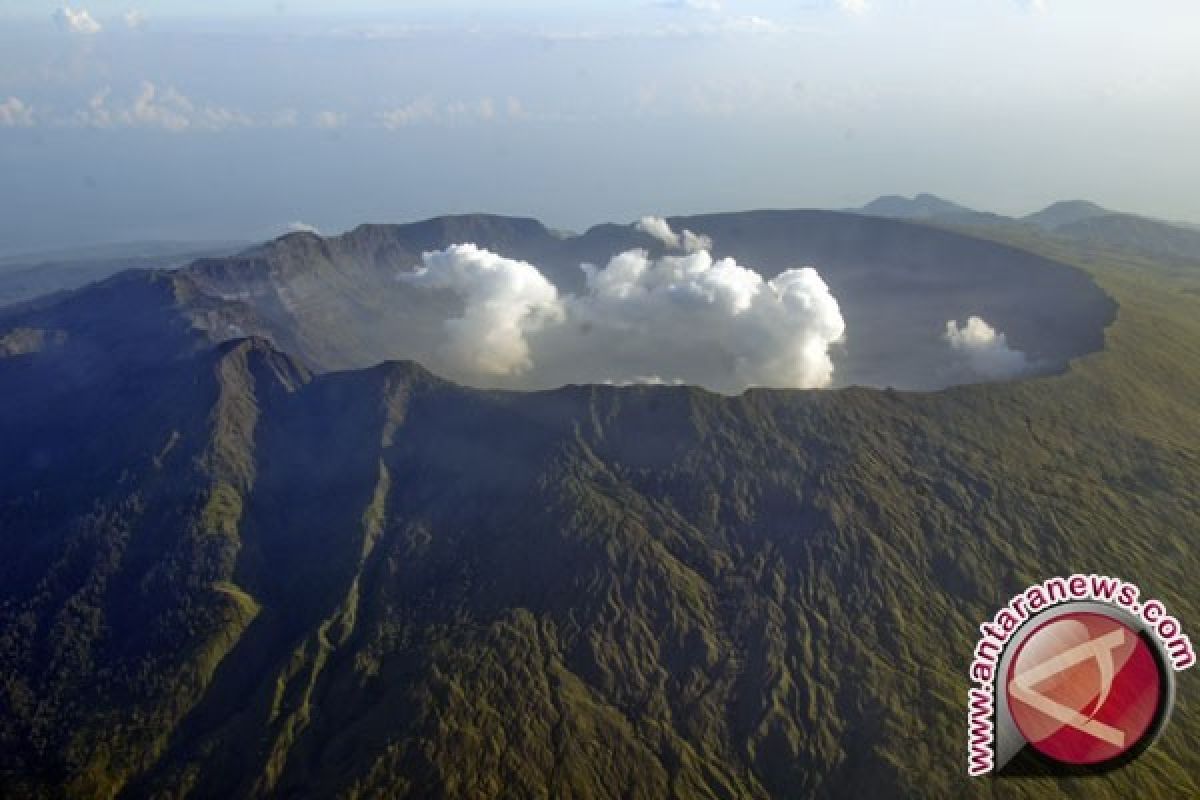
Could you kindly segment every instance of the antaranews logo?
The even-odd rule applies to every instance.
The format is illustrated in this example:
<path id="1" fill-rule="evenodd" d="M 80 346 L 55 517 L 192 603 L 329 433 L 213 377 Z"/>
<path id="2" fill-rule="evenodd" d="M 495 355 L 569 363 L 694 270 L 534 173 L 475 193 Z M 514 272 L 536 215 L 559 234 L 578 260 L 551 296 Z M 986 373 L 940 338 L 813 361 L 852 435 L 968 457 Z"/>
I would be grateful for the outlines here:
<path id="1" fill-rule="evenodd" d="M 1075 574 L 1068 577 L 1054 577 L 1025 589 L 979 628 L 982 636 L 975 647 L 970 668 L 971 687 L 968 698 L 968 774 L 974 777 L 1001 771 L 1028 748 L 1044 763 L 1079 769 L 1103 770 L 1127 763 L 1151 745 L 1167 724 L 1174 701 L 1175 673 L 1195 665 L 1193 646 L 1179 623 L 1159 600 L 1141 601 L 1141 589 L 1132 583 L 1108 576 Z"/>

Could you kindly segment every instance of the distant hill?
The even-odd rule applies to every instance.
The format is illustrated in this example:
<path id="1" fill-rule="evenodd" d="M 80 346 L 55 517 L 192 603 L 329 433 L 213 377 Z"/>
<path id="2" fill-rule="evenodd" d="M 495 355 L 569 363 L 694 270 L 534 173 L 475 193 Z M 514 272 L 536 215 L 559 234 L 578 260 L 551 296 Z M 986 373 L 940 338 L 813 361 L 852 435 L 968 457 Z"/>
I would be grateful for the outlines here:
<path id="1" fill-rule="evenodd" d="M 1163 221 L 1132 214 L 1113 212 L 1089 201 L 1077 200 L 1056 202 L 1039 211 L 1017 218 L 973 210 L 931 194 L 920 194 L 911 199 L 895 195 L 883 196 L 861 208 L 859 213 L 967 228 L 1019 228 L 1029 226 L 1046 233 L 1093 246 L 1124 251 L 1151 258 L 1178 260 L 1200 263 L 1200 227 L 1187 223 Z"/>
<path id="2" fill-rule="evenodd" d="M 1088 201 L 1076 200 L 1055 203 L 1039 211 L 1023 217 L 1021 221 L 1035 226 L 1044 230 L 1050 231 L 1097 217 L 1102 217 L 1114 213 Z"/>
<path id="3" fill-rule="evenodd" d="M 876 216 L 916 221 L 924 221 L 967 226 L 990 227 L 1012 223 L 1013 219 L 990 212 L 977 211 L 929 193 L 921 193 L 912 198 L 895 195 L 884 195 L 857 210 L 860 213 Z"/>
<path id="4" fill-rule="evenodd" d="M 1040 211 L 1022 218 L 1021 222 L 1033 225 L 1046 232 L 1094 246 L 1125 251 L 1152 258 L 1200 263 L 1200 229 L 1185 223 L 1168 222 L 1138 215 L 1114 212 L 1087 201 L 1078 200 L 1055 203 Z"/>
<path id="5" fill-rule="evenodd" d="M 942 217 L 976 213 L 974 210 L 929 193 L 921 193 L 912 198 L 896 195 L 888 195 L 882 196 L 862 207 L 861 212 L 873 215 L 904 219 L 931 219 Z"/>

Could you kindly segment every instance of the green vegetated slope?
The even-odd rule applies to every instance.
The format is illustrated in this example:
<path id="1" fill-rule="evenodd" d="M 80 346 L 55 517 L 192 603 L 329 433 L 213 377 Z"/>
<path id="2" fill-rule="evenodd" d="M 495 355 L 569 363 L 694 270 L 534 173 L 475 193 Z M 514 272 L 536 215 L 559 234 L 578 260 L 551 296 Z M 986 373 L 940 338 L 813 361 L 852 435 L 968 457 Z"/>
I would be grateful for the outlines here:
<path id="1" fill-rule="evenodd" d="M 18 797 L 964 797 L 1192 797 L 1200 794 L 1200 696 L 1193 673 L 1180 675 L 1177 713 L 1160 744 L 1126 769 L 1095 778 L 965 779 L 966 671 L 978 624 L 1024 585 L 1067 571 L 1100 571 L 1136 581 L 1192 627 L 1200 623 L 1195 537 L 1200 511 L 1200 273 L 1090 256 L 1088 267 L 1121 304 L 1104 352 L 1082 359 L 1064 376 L 922 394 L 853 389 L 819 392 L 753 390 L 733 399 L 682 387 L 574 387 L 530 394 L 461 389 L 407 362 L 314 377 L 260 339 L 235 342 L 126 375 L 96 378 L 87 403 L 74 391 L 16 392 L 0 401 L 5 484 L 0 490 L 0 795 Z M 51 356 L 35 353 L 0 362 L 0 385 L 55 386 Z"/>

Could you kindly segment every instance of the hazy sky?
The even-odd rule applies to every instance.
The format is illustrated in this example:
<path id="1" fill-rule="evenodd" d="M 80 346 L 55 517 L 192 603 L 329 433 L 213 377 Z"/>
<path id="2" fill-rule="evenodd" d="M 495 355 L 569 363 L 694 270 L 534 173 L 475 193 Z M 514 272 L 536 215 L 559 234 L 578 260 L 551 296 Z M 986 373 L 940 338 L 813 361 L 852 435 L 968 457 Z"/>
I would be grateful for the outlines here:
<path id="1" fill-rule="evenodd" d="M 331 233 L 364 221 L 403 221 L 442 213 L 478 210 L 529 215 L 568 229 L 640 216 L 763 207 L 858 206 L 879 194 L 931 191 L 977 207 L 1021 214 L 1058 199 L 1085 197 L 1109 206 L 1172 218 L 1200 220 L 1200 4 L 1192 0 L 816 0 L 796 2 L 733 0 L 478 3 L 418 3 L 213 0 L 132 4 L 94 0 L 68 7 L 31 0 L 0 0 L 0 252 L 129 239 L 264 238 L 300 221 Z"/>

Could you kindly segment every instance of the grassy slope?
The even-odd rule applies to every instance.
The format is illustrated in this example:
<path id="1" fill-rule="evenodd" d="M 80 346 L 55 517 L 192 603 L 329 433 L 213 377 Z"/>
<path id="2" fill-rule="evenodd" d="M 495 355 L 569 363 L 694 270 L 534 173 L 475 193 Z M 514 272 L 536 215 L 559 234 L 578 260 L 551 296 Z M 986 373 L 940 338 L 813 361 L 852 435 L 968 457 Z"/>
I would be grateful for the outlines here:
<path id="1" fill-rule="evenodd" d="M 71 751 L 93 783 L 69 781 L 77 797 L 114 791 L 246 795 L 657 797 L 806 796 L 1188 797 L 1200 794 L 1200 731 L 1194 675 L 1183 673 L 1175 719 L 1160 745 L 1125 770 L 1094 779 L 966 781 L 964 701 L 975 626 L 1016 591 L 1053 573 L 1096 570 L 1137 581 L 1195 630 L 1200 611 L 1192 537 L 1200 522 L 1200 275 L 1090 253 L 1087 266 L 1122 305 L 1104 352 L 1079 360 L 1065 376 L 932 393 L 755 391 L 730 399 L 691 389 L 583 387 L 523 395 L 458 389 L 399 365 L 322 377 L 296 391 L 273 391 L 268 369 L 248 367 L 242 349 L 223 360 L 208 445 L 185 433 L 214 485 L 195 525 L 236 541 L 236 558 L 222 557 L 194 579 L 196 597 L 228 597 L 236 624 L 196 639 L 203 652 L 225 654 L 218 668 L 184 650 L 174 656 L 185 673 L 176 700 L 188 716 L 159 710 L 152 744 L 115 734 L 103 714 L 56 707 L 57 722 L 133 756 L 78 745 Z M 12 637 L 21 624 L 1 628 L 6 679 L 29 680 L 10 666 L 29 655 Z M 102 642 L 123 630 L 121 604 L 96 602 L 106 623 L 90 634 Z M 52 793 L 61 778 L 52 773 L 10 785 Z M 137 569 L 116 554 L 106 569 L 130 582 Z M 1034 243 L 1055 258 L 1079 258 L 1051 243 Z"/>
<path id="2" fill-rule="evenodd" d="M 957 388 L 933 396 L 909 398 L 938 437 L 949 443 L 954 462 L 966 464 L 985 485 L 968 488 L 965 501 L 978 507 L 960 532 L 945 567 L 935 570 L 944 589 L 975 584 L 965 603 L 946 602 L 935 594 L 903 627 L 927 628 L 921 640 L 949 639 L 960 670 L 976 635 L 970 625 L 985 618 L 1019 589 L 1048 575 L 1070 571 L 1098 571 L 1136 581 L 1195 625 L 1200 609 L 1194 576 L 1199 565 L 1191 542 L 1200 526 L 1200 502 L 1194 490 L 1200 467 L 1200 294 L 1200 269 L 1167 272 L 1147 262 L 1092 251 L 1080 263 L 1120 302 L 1118 321 L 1108 330 L 1106 351 L 1077 361 L 1067 375 L 1012 385 Z M 1179 704 L 1172 728 L 1156 749 L 1125 770 L 1104 777 L 1060 782 L 1031 779 L 999 781 L 985 788 L 973 783 L 972 791 L 993 791 L 998 796 L 1063 797 L 1195 796 L 1200 726 L 1191 719 L 1199 701 L 1193 674 L 1181 675 Z M 939 757 L 905 770 L 912 784 L 956 795 L 962 791 L 942 761 L 950 751 L 943 749 Z M 1043 243 L 1038 249 L 1052 258 L 1080 262 L 1079 251 Z M 961 717 L 962 679 L 950 672 L 954 704 L 942 710 Z M 954 718 L 946 748 L 964 741 L 963 721 Z M 979 503 L 979 496 L 995 492 L 988 502 Z M 922 626 L 920 616 L 936 621 Z"/>

